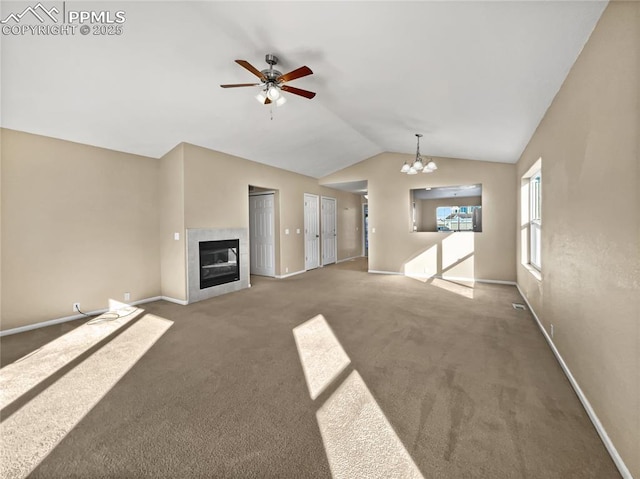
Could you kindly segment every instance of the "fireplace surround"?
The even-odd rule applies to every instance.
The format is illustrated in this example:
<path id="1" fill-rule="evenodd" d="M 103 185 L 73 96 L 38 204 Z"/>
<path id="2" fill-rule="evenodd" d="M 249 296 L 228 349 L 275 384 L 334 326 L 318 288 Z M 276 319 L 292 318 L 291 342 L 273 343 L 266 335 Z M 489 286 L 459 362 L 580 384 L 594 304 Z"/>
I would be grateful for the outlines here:
<path id="1" fill-rule="evenodd" d="M 249 260 L 248 229 L 239 228 L 187 229 L 187 280 L 188 304 L 220 295 L 250 287 L 249 278 Z"/>

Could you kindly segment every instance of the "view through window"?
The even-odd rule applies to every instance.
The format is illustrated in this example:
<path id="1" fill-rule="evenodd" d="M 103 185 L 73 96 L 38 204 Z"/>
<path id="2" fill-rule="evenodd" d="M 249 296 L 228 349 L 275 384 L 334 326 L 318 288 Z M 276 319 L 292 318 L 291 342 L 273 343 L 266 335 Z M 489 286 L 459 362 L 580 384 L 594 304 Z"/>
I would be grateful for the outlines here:
<path id="1" fill-rule="evenodd" d="M 438 231 L 475 231 L 474 227 L 478 222 L 477 220 L 480 214 L 481 206 L 440 206 L 436 210 L 437 227 Z"/>

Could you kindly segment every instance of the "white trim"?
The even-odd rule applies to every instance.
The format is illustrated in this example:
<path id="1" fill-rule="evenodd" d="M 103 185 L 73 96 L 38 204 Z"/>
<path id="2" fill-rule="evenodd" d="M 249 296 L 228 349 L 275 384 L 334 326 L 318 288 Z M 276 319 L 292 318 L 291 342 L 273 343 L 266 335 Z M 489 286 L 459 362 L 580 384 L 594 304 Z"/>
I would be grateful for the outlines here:
<path id="1" fill-rule="evenodd" d="M 400 272 L 396 272 L 377 270 L 373 270 L 369 269 L 368 272 L 369 273 L 375 274 L 392 275 L 403 275 L 405 274 Z"/>
<path id="2" fill-rule="evenodd" d="M 541 282 L 542 278 L 541 271 L 538 269 L 533 265 L 529 263 L 523 263 L 522 265 L 528 272 L 530 274 L 539 282 Z"/>
<path id="3" fill-rule="evenodd" d="M 275 278 L 280 279 L 282 279 L 297 275 L 301 274 L 306 272 L 306 270 L 301 270 L 299 271 L 282 275 L 276 275 Z"/>
<path id="4" fill-rule="evenodd" d="M 128 303 L 125 303 L 134 306 L 132 305 L 137 305 L 152 302 L 157 301 L 162 299 L 162 296 L 155 296 L 153 297 L 147 298 Z"/>
<path id="5" fill-rule="evenodd" d="M 11 335 L 58 324 L 78 319 L 84 318 L 87 316 L 80 314 L 70 316 L 54 319 L 32 324 L 10 329 L 8 330 L 0 331 L 0 337 Z M 107 309 L 103 309 L 92 311 L 87 313 L 87 315 L 101 314 L 108 311 Z"/>
<path id="6" fill-rule="evenodd" d="M 552 339 L 548 334 L 528 300 L 518 284 L 515 285 L 527 305 L 537 323 L 538 326 L 551 349 L 578 397 L 616 466 L 624 479 L 633 479 L 631 474 L 592 407 L 555 345 Z"/>
<path id="7" fill-rule="evenodd" d="M 504 280 L 481 279 L 477 278 L 461 277 L 456 277 L 440 275 L 436 275 L 432 276 L 439 279 L 455 281 L 466 281 L 484 283 L 497 284 L 501 284 L 515 286 L 517 282 Z"/>
<path id="8" fill-rule="evenodd" d="M 483 283 L 500 284 L 515 286 L 517 285 L 515 281 L 499 280 L 485 279 L 465 277 L 458 277 L 438 275 L 418 274 L 408 274 L 400 272 L 396 272 L 375 270 L 370 270 L 367 272 L 375 274 L 398 275 L 402 275 L 408 277 L 418 278 L 423 279 L 433 278 L 445 280 L 456 281 L 463 281 Z"/>
<path id="9" fill-rule="evenodd" d="M 336 263 L 340 263 L 353 260 L 356 259 L 364 257 L 361 255 L 357 256 L 355 256 L 346 258 L 339 260 L 336 261 Z"/>
<path id="10" fill-rule="evenodd" d="M 270 195 L 275 194 L 276 191 L 274 190 L 266 190 L 268 191 L 255 192 L 251 192 L 250 191 L 249 196 L 253 196 Z"/>
<path id="11" fill-rule="evenodd" d="M 110 310 L 106 308 L 86 312 L 86 316 L 82 314 L 77 314 L 27 325 L 14 328 L 2 331 L 0 331 L 0 337 L 11 335 L 58 324 L 84 318 L 90 316 L 102 314 Z M 156 301 L 164 298 L 156 295 L 155 297 L 147 298 L 128 303 L 125 304 L 136 305 Z"/>
<path id="12" fill-rule="evenodd" d="M 185 306 L 189 304 L 187 300 L 182 300 L 166 296 L 165 296 L 158 297 L 158 300 L 162 300 L 181 305 Z"/>

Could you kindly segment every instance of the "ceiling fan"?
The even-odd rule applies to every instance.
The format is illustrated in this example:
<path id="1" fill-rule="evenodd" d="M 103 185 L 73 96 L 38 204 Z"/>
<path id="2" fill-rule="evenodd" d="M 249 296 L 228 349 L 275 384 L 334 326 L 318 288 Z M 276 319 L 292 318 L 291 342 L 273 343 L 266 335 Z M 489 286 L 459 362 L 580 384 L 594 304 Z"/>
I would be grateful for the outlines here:
<path id="1" fill-rule="evenodd" d="M 280 106 L 286 102 L 286 98 L 280 93 L 283 91 L 311 99 L 315 97 L 316 93 L 286 85 L 285 83 L 289 81 L 313 74 L 312 70 L 306 66 L 301 67 L 288 73 L 284 74 L 273 68 L 278 62 L 278 58 L 272 54 L 266 54 L 265 61 L 269 64 L 269 68 L 260 71 L 245 60 L 235 60 L 235 62 L 252 73 L 260 79 L 260 83 L 229 84 L 219 85 L 223 88 L 232 88 L 241 87 L 260 86 L 261 89 L 256 98 L 260 103 L 269 104 L 275 102 L 276 106 Z"/>

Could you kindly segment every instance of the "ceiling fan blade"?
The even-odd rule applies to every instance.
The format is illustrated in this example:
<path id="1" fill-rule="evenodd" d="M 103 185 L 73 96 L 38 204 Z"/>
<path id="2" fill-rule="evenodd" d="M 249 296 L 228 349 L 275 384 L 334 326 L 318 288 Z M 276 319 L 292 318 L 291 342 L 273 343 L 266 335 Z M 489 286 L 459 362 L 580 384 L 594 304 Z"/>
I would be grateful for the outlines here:
<path id="1" fill-rule="evenodd" d="M 306 66 L 302 66 L 302 67 L 280 76 L 275 80 L 278 82 L 285 82 L 313 74 L 312 70 Z"/>
<path id="2" fill-rule="evenodd" d="M 235 62 L 249 71 L 259 78 L 264 81 L 266 81 L 266 77 L 257 69 L 248 62 L 249 61 L 243 60 L 235 60 Z"/>
<path id="3" fill-rule="evenodd" d="M 256 86 L 261 85 L 258 83 L 247 83 L 243 84 L 230 84 L 220 85 L 220 87 L 225 88 L 247 87 L 252 86 Z"/>
<path id="4" fill-rule="evenodd" d="M 309 91 L 289 86 L 283 84 L 280 88 L 284 91 L 311 99 L 315 97 L 316 93 L 314 92 Z"/>

